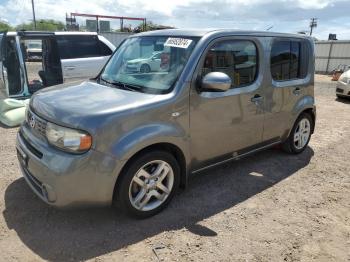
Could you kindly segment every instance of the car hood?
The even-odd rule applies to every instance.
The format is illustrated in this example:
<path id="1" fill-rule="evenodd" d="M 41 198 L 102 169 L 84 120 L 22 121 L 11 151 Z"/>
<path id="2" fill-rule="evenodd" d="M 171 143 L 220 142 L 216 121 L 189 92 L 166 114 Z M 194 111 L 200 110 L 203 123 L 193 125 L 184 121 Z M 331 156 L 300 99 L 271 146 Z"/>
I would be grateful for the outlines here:
<path id="1" fill-rule="evenodd" d="M 341 76 L 342 77 L 350 77 L 350 70 L 348 70 L 344 72 Z"/>
<path id="2" fill-rule="evenodd" d="M 150 59 L 147 58 L 140 58 L 136 59 L 130 60 L 128 62 L 129 64 L 133 64 L 147 61 Z"/>
<path id="3" fill-rule="evenodd" d="M 350 70 L 348 70 L 341 74 L 338 80 L 338 82 L 342 82 L 341 83 L 349 85 L 350 83 Z"/>
<path id="4" fill-rule="evenodd" d="M 133 110 L 162 99 L 163 95 L 148 94 L 124 90 L 119 89 L 102 85 L 95 82 L 84 82 L 79 84 L 65 84 L 47 88 L 35 94 L 32 98 L 30 104 L 31 109 L 37 114 L 47 120 L 60 124 L 78 128 L 84 128 L 83 124 L 89 123 L 98 124 L 94 121 L 101 121 L 106 120 L 108 116 L 115 115 L 122 112 Z"/>

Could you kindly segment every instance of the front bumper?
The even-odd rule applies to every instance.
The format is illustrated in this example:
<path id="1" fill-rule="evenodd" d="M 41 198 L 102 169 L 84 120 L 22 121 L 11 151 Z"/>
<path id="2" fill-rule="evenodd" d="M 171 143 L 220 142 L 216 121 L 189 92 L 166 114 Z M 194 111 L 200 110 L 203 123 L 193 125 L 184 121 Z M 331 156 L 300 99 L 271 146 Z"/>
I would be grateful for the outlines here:
<path id="1" fill-rule="evenodd" d="M 350 84 L 345 83 L 340 81 L 337 82 L 336 90 L 336 94 L 342 96 L 349 96 L 350 98 Z"/>
<path id="2" fill-rule="evenodd" d="M 92 149 L 84 154 L 76 155 L 63 152 L 49 145 L 44 138 L 32 133 L 30 128 L 27 124 L 23 124 L 17 136 L 16 144 L 17 152 L 21 170 L 24 177 L 30 187 L 42 200 L 51 205 L 59 207 L 78 206 L 94 206 L 109 205 L 112 203 L 114 187 L 118 173 L 118 162 L 115 158 L 99 152 Z"/>
<path id="3" fill-rule="evenodd" d="M 140 72 L 140 65 L 138 64 L 128 64 L 126 67 L 126 72 L 134 73 L 139 72 Z"/>

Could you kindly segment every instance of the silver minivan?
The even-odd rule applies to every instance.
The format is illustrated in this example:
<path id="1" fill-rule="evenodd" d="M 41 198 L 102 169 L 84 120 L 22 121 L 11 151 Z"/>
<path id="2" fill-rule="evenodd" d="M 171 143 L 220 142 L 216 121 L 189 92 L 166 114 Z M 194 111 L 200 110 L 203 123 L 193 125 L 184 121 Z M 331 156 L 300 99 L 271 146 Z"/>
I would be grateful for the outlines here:
<path id="1" fill-rule="evenodd" d="M 79 84 L 64 84 L 48 88 L 38 92 L 31 99 L 26 118 L 18 133 L 16 146 L 21 170 L 30 187 L 46 203 L 60 207 L 80 205 L 105 205 L 116 203 L 119 208 L 134 216 L 145 217 L 156 214 L 170 202 L 179 186 L 186 187 L 189 175 L 225 162 L 280 144 L 285 151 L 292 154 L 301 153 L 307 146 L 314 129 L 316 113 L 314 95 L 314 45 L 312 39 L 305 36 L 265 32 L 222 30 L 175 30 L 149 32 L 133 35 L 121 44 L 96 78 Z M 130 61 L 141 64 L 155 53 L 159 54 L 160 60 L 159 66 L 146 71 L 129 69 Z"/>

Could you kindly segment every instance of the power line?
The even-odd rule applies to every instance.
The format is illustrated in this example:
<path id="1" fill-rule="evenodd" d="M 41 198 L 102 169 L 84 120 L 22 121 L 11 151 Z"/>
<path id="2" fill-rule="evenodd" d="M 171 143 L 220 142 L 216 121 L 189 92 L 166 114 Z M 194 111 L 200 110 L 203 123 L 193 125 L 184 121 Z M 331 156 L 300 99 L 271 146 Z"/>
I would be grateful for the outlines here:
<path id="1" fill-rule="evenodd" d="M 314 28 L 318 27 L 317 26 L 317 18 L 311 18 L 310 25 L 310 37 L 312 35 L 313 29 Z"/>

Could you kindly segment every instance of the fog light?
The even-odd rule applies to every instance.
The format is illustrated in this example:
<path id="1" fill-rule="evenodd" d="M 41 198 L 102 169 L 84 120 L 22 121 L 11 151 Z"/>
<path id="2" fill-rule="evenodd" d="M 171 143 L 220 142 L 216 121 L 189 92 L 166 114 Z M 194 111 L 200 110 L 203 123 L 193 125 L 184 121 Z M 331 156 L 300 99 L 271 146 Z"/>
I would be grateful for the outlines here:
<path id="1" fill-rule="evenodd" d="M 54 191 L 51 186 L 47 185 L 48 184 L 43 184 L 41 188 L 42 189 L 42 193 L 49 203 L 50 202 L 55 202 L 56 200 L 56 195 Z"/>

